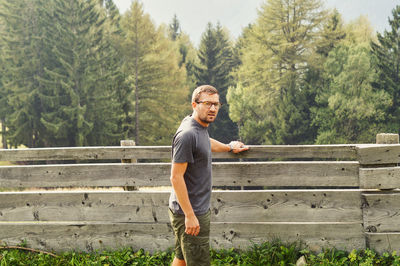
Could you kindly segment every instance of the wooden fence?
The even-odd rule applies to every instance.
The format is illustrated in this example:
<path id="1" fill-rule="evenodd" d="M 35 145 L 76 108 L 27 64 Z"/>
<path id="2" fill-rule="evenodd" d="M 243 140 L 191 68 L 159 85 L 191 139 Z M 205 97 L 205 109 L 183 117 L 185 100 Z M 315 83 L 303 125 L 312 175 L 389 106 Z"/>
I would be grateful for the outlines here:
<path id="1" fill-rule="evenodd" d="M 284 241 L 302 240 L 311 250 L 318 251 L 322 248 L 361 249 L 368 247 L 379 251 L 400 249 L 400 188 L 400 145 L 311 145 L 289 146 L 251 146 L 250 150 L 240 155 L 228 153 L 214 154 L 213 171 L 213 186 L 245 186 L 246 190 L 214 190 L 212 194 L 212 207 L 211 245 L 215 248 L 247 248 L 252 242 L 257 243 L 278 238 Z M 0 166 L 0 187 L 9 189 L 0 193 L 0 245 L 14 245 L 26 240 L 29 247 L 57 251 L 74 250 L 89 251 L 120 248 L 128 245 L 136 249 L 143 248 L 150 251 L 164 250 L 174 243 L 167 212 L 169 192 L 152 190 L 120 191 L 111 189 L 117 187 L 153 187 L 170 185 L 170 147 L 82 147 L 78 148 L 52 148 L 8 150 L 0 150 L 0 161 L 19 162 L 13 165 Z M 85 186 L 86 190 L 26 190 L 26 188 L 71 188 Z M 136 163 L 118 163 L 127 159 L 136 159 Z M 89 189 L 89 187 L 111 188 L 103 191 Z M 254 187 L 263 186 L 263 190 L 250 190 Z"/>

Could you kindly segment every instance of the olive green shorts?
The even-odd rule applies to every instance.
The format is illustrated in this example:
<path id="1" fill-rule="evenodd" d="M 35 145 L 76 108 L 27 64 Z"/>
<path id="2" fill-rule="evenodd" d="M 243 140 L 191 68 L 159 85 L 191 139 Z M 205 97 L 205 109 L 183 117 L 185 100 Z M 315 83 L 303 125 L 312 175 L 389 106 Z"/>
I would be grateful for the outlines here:
<path id="1" fill-rule="evenodd" d="M 200 233 L 196 236 L 189 235 L 185 233 L 185 215 L 175 214 L 169 208 L 169 214 L 171 222 L 172 227 L 174 231 L 175 239 L 175 257 L 181 260 L 185 260 L 187 266 L 197 265 L 210 265 L 210 246 L 209 242 L 210 230 L 210 209 L 206 214 L 202 215 L 196 216 L 199 222 L 200 226 Z"/>

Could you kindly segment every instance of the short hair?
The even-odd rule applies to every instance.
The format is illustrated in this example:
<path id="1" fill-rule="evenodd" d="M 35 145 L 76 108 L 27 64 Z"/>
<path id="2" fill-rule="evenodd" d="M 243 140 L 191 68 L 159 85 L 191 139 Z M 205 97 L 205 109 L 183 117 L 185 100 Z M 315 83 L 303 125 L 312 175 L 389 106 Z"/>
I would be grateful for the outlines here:
<path id="1" fill-rule="evenodd" d="M 218 94 L 219 96 L 218 90 L 214 87 L 210 85 L 202 85 L 198 87 L 193 91 L 192 98 L 192 102 L 198 102 L 200 98 L 201 93 L 206 93 L 211 95 L 214 94 Z"/>

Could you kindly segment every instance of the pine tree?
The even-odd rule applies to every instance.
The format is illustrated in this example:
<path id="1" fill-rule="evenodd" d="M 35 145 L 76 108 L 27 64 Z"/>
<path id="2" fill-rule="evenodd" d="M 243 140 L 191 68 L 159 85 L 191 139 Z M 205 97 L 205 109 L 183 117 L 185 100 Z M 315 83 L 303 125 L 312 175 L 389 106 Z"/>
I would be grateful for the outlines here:
<path id="1" fill-rule="evenodd" d="M 306 72 L 304 80 L 304 91 L 306 95 L 307 105 L 310 106 L 312 119 L 309 127 L 308 134 L 312 140 L 316 140 L 318 136 L 318 131 L 321 124 L 315 120 L 320 118 L 320 111 L 325 109 L 327 107 L 328 103 L 319 96 L 329 87 L 330 81 L 324 70 L 324 65 L 330 52 L 344 41 L 346 36 L 346 32 L 344 28 L 342 18 L 338 11 L 335 9 L 329 12 L 327 19 L 323 21 L 321 30 L 316 39 L 316 47 L 310 57 L 309 66 Z"/>
<path id="2" fill-rule="evenodd" d="M 226 100 L 227 89 L 232 85 L 233 79 L 230 73 L 234 67 L 233 62 L 233 53 L 231 44 L 229 42 L 228 35 L 219 23 L 214 29 L 212 24 L 208 23 L 206 30 L 203 34 L 198 53 L 199 62 L 194 71 L 197 81 L 197 86 L 206 84 L 210 84 L 218 89 L 220 97 L 220 101 L 223 105 L 218 114 L 218 119 L 210 126 L 209 131 L 210 136 L 223 142 L 228 142 L 237 137 L 237 127 L 232 121 L 229 116 L 229 106 Z"/>
<path id="3" fill-rule="evenodd" d="M 116 144 L 121 135 L 116 123 L 120 112 L 116 94 L 118 72 L 117 61 L 104 34 L 104 22 L 109 18 L 101 15 L 102 9 L 97 0 L 80 0 L 66 1 L 58 0 L 10 1 L 2 1 L 2 16 L 5 23 L 4 46 L 4 57 L 6 61 L 3 81 L 8 92 L 7 100 L 13 108 L 6 121 L 9 129 L 8 138 L 13 147 L 22 144 L 29 147 L 99 145 Z M 107 0 L 108 6 L 112 9 L 112 0 Z"/>
<path id="4" fill-rule="evenodd" d="M 104 88 L 102 101 L 107 109 L 106 111 L 102 110 L 101 113 L 108 112 L 107 120 L 100 117 L 95 119 L 95 123 L 94 128 L 88 138 L 89 145 L 100 145 L 97 143 L 104 143 L 101 145 L 119 145 L 120 138 L 125 138 L 124 129 L 125 116 L 123 114 L 124 108 L 126 108 L 126 96 L 128 92 L 122 71 L 121 59 L 123 56 L 120 45 L 122 39 L 121 18 L 118 9 L 112 0 L 104 0 L 103 8 L 100 10 L 101 14 L 101 18 L 104 18 L 103 37 L 102 44 L 103 50 L 101 59 L 99 63 L 101 72 L 104 77 L 100 85 Z"/>
<path id="5" fill-rule="evenodd" d="M 260 143 L 277 144 L 289 144 L 310 143 L 314 140 L 309 136 L 309 126 L 311 119 L 310 108 L 307 103 L 307 94 L 304 90 L 304 84 L 305 74 L 310 64 L 310 56 L 314 50 L 320 26 L 325 17 L 325 13 L 322 9 L 320 0 L 285 1 L 275 0 L 268 0 L 262 7 L 257 20 L 246 37 L 246 41 L 242 49 L 241 65 L 236 73 L 238 84 L 246 89 L 238 89 L 256 95 L 250 99 L 258 99 L 251 104 L 258 115 L 254 115 L 255 122 L 241 122 L 241 132 L 255 132 L 250 127 L 257 125 L 266 130 L 261 140 L 259 134 L 252 139 Z M 247 117 L 252 117 L 248 111 L 242 109 L 242 113 L 247 113 Z M 229 103 L 234 105 L 241 106 L 233 102 Z M 239 103 L 244 101 L 238 98 Z"/>
<path id="6" fill-rule="evenodd" d="M 376 80 L 377 76 L 373 68 L 374 63 L 374 59 L 370 51 L 369 43 L 373 37 L 371 29 L 368 36 L 364 31 L 359 31 L 360 28 L 368 29 L 369 23 L 362 18 L 357 21 L 346 26 L 346 39 L 344 39 L 333 49 L 329 53 L 324 64 L 324 73 L 325 87 L 318 91 L 316 98 L 318 106 L 313 123 L 318 126 L 318 135 L 315 142 L 319 144 L 336 143 L 366 143 L 374 141 L 374 135 L 384 127 L 385 111 L 390 102 L 389 95 L 384 91 L 375 89 L 370 85 Z"/>
<path id="7" fill-rule="evenodd" d="M 89 1 L 76 0 L 72 1 L 63 1 L 57 0 L 55 11 L 59 18 L 53 22 L 56 29 L 51 40 L 52 50 L 56 57 L 56 66 L 46 68 L 47 78 L 41 79 L 42 84 L 48 88 L 43 95 L 48 103 L 48 108 L 41 118 L 43 124 L 50 133 L 46 140 L 53 145 L 63 145 L 71 146 L 115 144 L 119 137 L 116 125 L 116 114 L 119 110 L 115 106 L 115 96 L 110 83 L 113 79 L 112 69 L 109 69 L 110 58 L 109 45 L 104 36 L 104 24 L 105 18 L 101 16 L 98 2 L 93 0 Z"/>
<path id="8" fill-rule="evenodd" d="M 373 55 L 376 57 L 376 67 L 378 74 L 378 78 L 373 84 L 374 88 L 385 91 L 389 94 L 392 102 L 386 112 L 386 118 L 387 130 L 391 132 L 399 132 L 400 124 L 399 116 L 400 118 L 400 7 L 398 4 L 392 11 L 392 18 L 389 18 L 389 25 L 391 26 L 391 30 L 387 31 L 385 30 L 383 34 L 378 33 L 377 36 L 378 41 L 371 43 Z"/>
<path id="9" fill-rule="evenodd" d="M 186 71 L 186 81 L 187 87 L 192 88 L 196 86 L 196 82 L 195 71 L 194 67 L 197 63 L 197 51 L 190 40 L 189 35 L 182 31 L 180 27 L 180 22 L 175 14 L 172 21 L 168 27 L 168 31 L 169 39 L 173 41 L 176 51 L 181 55 L 178 62 L 179 67 L 184 67 Z M 191 95 L 189 95 L 188 100 L 191 101 Z"/>
<path id="10" fill-rule="evenodd" d="M 244 28 L 235 45 L 233 52 L 233 59 L 234 63 L 233 76 L 235 80 L 235 85 L 229 87 L 227 94 L 227 101 L 229 104 L 229 115 L 232 120 L 236 122 L 238 129 L 238 134 L 243 141 L 249 144 L 259 144 L 263 142 L 264 135 L 268 128 L 266 123 L 267 119 L 265 116 L 265 98 L 259 96 L 264 94 L 261 86 L 250 89 L 249 82 L 243 79 L 243 75 L 239 75 L 240 71 L 239 70 L 243 63 L 245 48 L 248 44 L 250 34 L 254 25 L 251 24 Z M 248 78 L 252 81 L 255 81 L 251 78 Z"/>
<path id="11" fill-rule="evenodd" d="M 124 46 L 123 48 L 124 35 L 121 23 L 122 17 L 119 13 L 118 9 L 112 0 L 102 0 L 106 15 L 107 18 L 105 22 L 105 37 L 110 44 L 110 51 L 113 55 L 112 60 L 109 64 L 109 68 L 114 71 L 114 78 L 111 84 L 116 95 L 117 104 L 119 105 L 119 115 L 117 122 L 118 132 L 121 132 L 124 139 L 127 139 L 134 126 L 131 113 L 133 108 L 132 102 L 129 96 L 131 92 L 131 90 L 127 82 L 127 76 L 123 70 Z"/>
<path id="12" fill-rule="evenodd" d="M 134 137 L 136 145 L 144 145 L 169 144 L 170 140 L 186 109 L 188 88 L 185 87 L 186 75 L 184 68 L 178 66 L 178 56 L 172 42 L 167 37 L 166 31 L 162 28 L 156 29 L 147 14 L 144 14 L 142 5 L 138 1 L 134 1 L 129 10 L 125 13 L 121 22 L 124 33 L 124 39 L 122 43 L 122 48 L 124 52 L 124 62 L 123 69 L 127 84 L 131 87 L 131 92 L 128 96 L 134 109 L 130 111 L 129 115 L 133 118 L 131 127 L 128 133 L 128 137 Z"/>
<path id="13" fill-rule="evenodd" d="M 174 41 L 179 37 L 181 33 L 180 24 L 176 14 L 175 13 L 172 21 L 169 26 L 169 35 L 170 39 Z"/>
<path id="14" fill-rule="evenodd" d="M 38 80 L 46 75 L 44 69 L 46 64 L 50 64 L 52 56 L 50 50 L 46 41 L 49 35 L 48 29 L 51 25 L 48 19 L 51 14 L 53 6 L 53 0 L 45 1 L 41 0 L 31 1 L 13 1 L 5 0 L 1 2 L 1 16 L 3 20 L 3 32 L 2 37 L 4 70 L 2 80 L 3 84 L 3 88 L 6 92 L 6 97 L 2 99 L 6 101 L 9 107 L 5 119 L 5 123 L 9 130 L 7 137 L 12 146 L 17 146 L 23 144 L 29 147 L 34 147 L 43 146 L 43 140 L 40 132 L 44 129 L 40 121 L 43 108 L 41 101 L 41 95 L 43 88 Z"/>
<path id="15" fill-rule="evenodd" d="M 8 105 L 7 96 L 9 94 L 4 86 L 2 81 L 5 70 L 4 65 L 5 67 L 5 63 L 3 61 L 5 56 L 3 52 L 4 48 L 3 40 L 1 38 L 0 41 L 0 119 L 1 129 L 0 133 L 2 141 L 2 146 L 3 150 L 8 148 L 6 132 L 6 120 L 11 110 L 11 106 Z M 2 20 L 0 16 L 0 35 L 3 36 L 7 33 L 5 33 L 5 28 Z"/>

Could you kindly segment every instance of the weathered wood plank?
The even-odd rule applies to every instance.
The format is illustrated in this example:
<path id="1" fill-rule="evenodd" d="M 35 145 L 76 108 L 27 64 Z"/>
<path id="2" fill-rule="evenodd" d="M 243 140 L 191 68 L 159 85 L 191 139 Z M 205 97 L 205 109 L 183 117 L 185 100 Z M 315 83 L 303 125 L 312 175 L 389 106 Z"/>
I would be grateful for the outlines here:
<path id="1" fill-rule="evenodd" d="M 360 188 L 367 189 L 391 189 L 400 188 L 400 167 L 383 167 L 381 168 L 360 168 L 359 173 L 360 184 Z"/>
<path id="2" fill-rule="evenodd" d="M 336 248 L 350 251 L 353 249 L 365 249 L 365 239 L 363 229 L 361 223 L 285 223 L 222 223 L 214 224 L 214 230 L 211 235 L 217 235 L 211 238 L 213 246 L 228 248 L 232 247 L 247 248 L 250 242 L 257 243 L 279 239 L 284 242 L 303 241 L 311 251 L 319 252 L 324 248 Z"/>
<path id="3" fill-rule="evenodd" d="M 263 191 L 233 191 L 213 192 L 212 197 L 211 209 L 213 215 L 211 220 L 221 222 L 233 221 L 240 222 L 345 222 L 362 222 L 361 199 L 359 190 L 267 190 Z"/>
<path id="4" fill-rule="evenodd" d="M 84 223 L 80 222 L 70 223 L 14 223 L 0 222 L 0 244 L 16 245 L 26 240 L 30 247 L 46 250 L 63 251 L 76 250 L 90 252 L 95 250 L 116 249 L 129 246 L 136 250 L 142 248 L 151 252 L 166 249 L 174 244 L 172 231 L 169 224 L 163 223 Z M 211 245 L 215 248 L 236 248 L 245 249 L 255 243 L 273 240 L 277 238 L 291 242 L 301 240 L 313 251 L 319 251 L 323 248 L 336 248 L 349 250 L 365 248 L 365 240 L 361 224 L 356 223 L 250 223 L 211 223 Z"/>
<path id="5" fill-rule="evenodd" d="M 169 192 L 146 192 L 130 191 L 108 192 L 89 192 L 30 192 L 0 193 L 0 221 L 92 221 L 113 222 L 117 223 L 122 222 L 168 222 L 168 206 Z"/>
<path id="6" fill-rule="evenodd" d="M 49 160 L 53 161 L 62 160 L 94 160 L 101 159 L 105 160 L 110 159 L 116 159 L 120 160 L 125 159 L 171 159 L 171 146 L 135 146 L 131 147 L 109 146 L 102 146 L 100 147 L 65 147 L 18 149 L 0 149 L 0 161 L 32 161 Z"/>
<path id="7" fill-rule="evenodd" d="M 130 192 L 126 191 L 114 192 L 95 192 L 30 192 L 0 193 L 0 221 L 91 221 L 114 222 L 169 222 L 167 210 L 168 206 L 169 192 Z M 213 191 L 211 203 L 212 215 L 212 221 L 219 222 L 233 221 L 238 222 L 282 222 L 286 221 L 295 222 L 362 222 L 360 191 L 356 190 L 269 190 L 265 191 Z"/>
<path id="8" fill-rule="evenodd" d="M 0 244 L 15 245 L 20 243 L 26 240 L 29 247 L 41 249 L 42 250 L 59 252 L 64 251 L 78 251 L 91 252 L 101 250 L 120 249 L 126 247 L 131 247 L 136 250 L 142 248 L 152 252 L 166 249 L 174 244 L 174 236 L 169 224 L 165 223 L 120 223 L 78 222 L 36 222 L 16 223 L 0 222 Z"/>
<path id="9" fill-rule="evenodd" d="M 400 163 L 400 144 L 370 144 L 366 145 L 357 145 L 357 159 L 361 165 L 374 165 L 385 164 Z"/>
<path id="10" fill-rule="evenodd" d="M 100 186 L 160 186 L 169 185 L 170 163 L 158 163 L 156 164 L 86 164 L 64 165 L 6 166 L 0 166 L 0 187 L 77 187 Z"/>
<path id="11" fill-rule="evenodd" d="M 379 253 L 382 254 L 383 252 L 387 252 L 391 253 L 393 251 L 397 251 L 397 255 L 400 251 L 400 233 L 398 232 L 391 233 L 387 232 L 389 233 L 366 233 L 366 237 L 367 247 L 374 250 Z"/>
<path id="12" fill-rule="evenodd" d="M 76 187 L 99 186 L 161 186 L 170 185 L 170 163 L 139 163 L 137 164 L 96 164 L 56 165 L 14 166 L 0 166 L 0 187 Z M 238 162 L 236 163 L 213 163 L 213 185 L 218 186 L 304 186 L 330 186 L 359 187 L 358 162 Z"/>
<path id="13" fill-rule="evenodd" d="M 305 186 L 316 187 L 320 186 L 333 187 L 341 186 L 346 187 L 359 187 L 358 172 L 358 162 L 260 162 L 258 163 L 239 163 L 234 165 L 229 163 L 223 163 L 213 164 L 213 179 L 214 185 L 218 186 L 222 185 L 233 186 L 237 185 L 244 186 L 273 186 L 298 187 Z"/>
<path id="14" fill-rule="evenodd" d="M 0 161 L 32 161 L 49 160 L 53 161 L 62 160 L 86 160 L 109 159 L 171 159 L 171 146 L 142 146 L 128 147 L 106 146 L 104 147 L 73 147 L 51 148 L 13 149 L 0 149 Z M 252 158 L 271 159 L 278 158 L 282 159 L 289 158 L 311 158 L 334 159 L 345 159 L 356 160 L 356 145 L 256 145 L 250 145 L 250 150 L 241 154 L 225 153 L 214 153 L 213 158 Z"/>
<path id="15" fill-rule="evenodd" d="M 366 231 L 371 232 L 375 232 L 379 233 L 386 232 L 400 232 L 400 191 L 394 191 L 392 192 L 388 192 L 372 193 L 370 194 L 364 193 L 363 196 L 365 204 L 363 204 L 364 208 L 364 226 Z"/>

